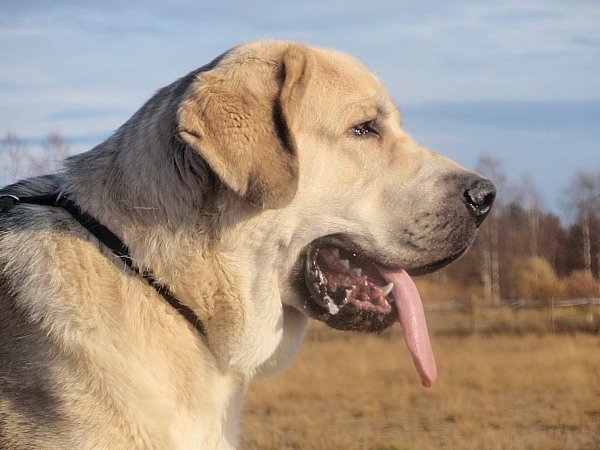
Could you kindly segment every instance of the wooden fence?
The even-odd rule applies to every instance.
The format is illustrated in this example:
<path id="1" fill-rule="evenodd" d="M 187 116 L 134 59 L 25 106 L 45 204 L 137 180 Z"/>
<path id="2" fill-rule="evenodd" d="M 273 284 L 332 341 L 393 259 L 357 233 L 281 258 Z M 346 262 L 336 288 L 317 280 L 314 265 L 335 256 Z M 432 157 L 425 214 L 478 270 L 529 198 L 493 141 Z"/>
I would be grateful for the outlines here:
<path id="1" fill-rule="evenodd" d="M 582 299 L 555 299 L 545 300 L 529 299 L 507 300 L 497 304 L 482 300 L 468 301 L 451 301 L 436 303 L 425 303 L 424 307 L 427 315 L 430 329 L 433 333 L 446 334 L 462 334 L 481 333 L 487 334 L 502 333 L 518 334 L 530 332 L 539 333 L 574 333 L 579 332 L 600 334 L 600 298 Z"/>

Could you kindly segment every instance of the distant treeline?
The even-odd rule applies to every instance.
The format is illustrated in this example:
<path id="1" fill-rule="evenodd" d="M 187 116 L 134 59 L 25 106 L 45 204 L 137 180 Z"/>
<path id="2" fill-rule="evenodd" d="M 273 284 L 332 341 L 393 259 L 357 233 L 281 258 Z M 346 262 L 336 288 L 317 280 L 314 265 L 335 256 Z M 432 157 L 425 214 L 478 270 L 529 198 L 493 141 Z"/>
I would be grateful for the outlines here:
<path id="1" fill-rule="evenodd" d="M 475 169 L 494 181 L 498 188 L 499 195 L 492 212 L 483 225 L 470 251 L 457 262 L 437 273 L 426 276 L 418 282 L 423 298 L 435 301 L 481 299 L 497 303 L 502 300 L 523 299 L 551 299 L 600 297 L 600 167 L 593 171 L 580 171 L 574 174 L 565 195 L 565 203 L 573 206 L 566 213 L 575 218 L 571 225 L 563 226 L 558 215 L 542 210 L 538 192 L 526 177 L 519 186 L 511 185 L 501 170 L 501 162 L 489 157 L 482 157 Z M 59 133 L 50 133 L 39 149 L 32 150 L 16 134 L 8 132 L 0 142 L 0 184 L 6 184 L 22 177 L 50 172 L 56 169 L 62 159 L 71 153 L 71 144 Z"/>
<path id="2" fill-rule="evenodd" d="M 502 300 L 525 299 L 544 299 L 589 298 L 600 297 L 600 171 L 579 171 L 573 175 L 570 184 L 565 191 L 565 203 L 573 207 L 565 212 L 575 218 L 571 225 L 563 226 L 558 216 L 540 208 L 539 194 L 527 180 L 523 186 L 511 186 L 500 170 L 501 163 L 491 158 L 482 158 L 477 170 L 494 180 L 499 188 L 499 196 L 491 214 L 482 226 L 471 250 L 461 259 L 439 273 L 430 275 L 419 282 L 423 297 L 438 301 L 450 299 L 454 300 L 485 299 L 497 304 Z"/>
<path id="3" fill-rule="evenodd" d="M 49 133 L 47 137 L 41 142 L 41 148 L 33 149 L 22 139 L 14 133 L 8 131 L 0 142 L 0 185 L 2 186 L 24 177 L 54 172 L 60 165 L 61 161 L 71 153 L 72 145 L 58 132 Z"/>

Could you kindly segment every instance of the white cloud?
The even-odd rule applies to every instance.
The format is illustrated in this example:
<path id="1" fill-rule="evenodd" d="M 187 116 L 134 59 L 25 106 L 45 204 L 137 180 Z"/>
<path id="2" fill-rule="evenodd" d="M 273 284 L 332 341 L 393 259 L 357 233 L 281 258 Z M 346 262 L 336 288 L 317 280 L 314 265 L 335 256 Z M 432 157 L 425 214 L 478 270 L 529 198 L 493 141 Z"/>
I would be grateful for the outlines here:
<path id="1" fill-rule="evenodd" d="M 457 156 L 493 150 L 503 131 L 462 120 L 445 129 L 419 113 L 418 105 L 430 107 L 436 102 L 446 102 L 447 114 L 460 114 L 462 105 L 472 102 L 520 102 L 600 100 L 600 4 L 595 0 L 503 0 L 489 3 L 476 0 L 441 1 L 375 0 L 304 1 L 300 2 L 220 0 L 105 0 L 101 1 L 61 0 L 0 0 L 0 55 L 0 132 L 11 130 L 26 136 L 40 136 L 55 129 L 69 136 L 101 136 L 116 128 L 160 87 L 202 65 L 239 42 L 261 38 L 293 39 L 350 52 L 377 73 L 401 106 L 406 105 L 407 122 L 426 142 L 429 137 L 440 151 L 447 147 Z M 573 150 L 554 147 L 546 164 L 565 158 L 576 162 L 575 152 L 597 152 L 597 146 L 579 131 L 570 130 Z M 526 128 L 541 125 L 520 114 L 523 126 L 512 135 L 521 137 L 525 146 L 553 141 Z"/>

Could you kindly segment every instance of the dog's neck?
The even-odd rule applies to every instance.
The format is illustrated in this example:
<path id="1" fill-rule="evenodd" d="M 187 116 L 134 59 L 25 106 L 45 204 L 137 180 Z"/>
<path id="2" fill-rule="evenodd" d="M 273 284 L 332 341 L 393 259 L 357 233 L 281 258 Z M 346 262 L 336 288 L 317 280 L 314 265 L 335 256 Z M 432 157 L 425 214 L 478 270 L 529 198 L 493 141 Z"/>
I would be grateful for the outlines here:
<path id="1" fill-rule="evenodd" d="M 111 137 L 88 152 L 71 157 L 66 161 L 63 190 L 72 194 L 80 206 L 119 236 L 129 248 L 133 259 L 140 269 L 152 270 L 162 284 L 168 285 L 178 299 L 194 310 L 207 327 L 209 345 L 220 366 L 229 370 L 252 372 L 272 355 L 281 337 L 281 304 L 277 287 L 277 274 L 264 274 L 254 268 L 257 247 L 262 252 L 272 251 L 276 258 L 276 249 L 263 249 L 265 240 L 258 236 L 251 242 L 230 241 L 227 237 L 234 228 L 250 226 L 258 211 L 257 207 L 245 204 L 217 178 L 197 152 L 181 143 L 176 136 L 175 119 L 185 83 L 176 82 L 160 91 Z M 240 315 L 239 309 L 231 307 L 252 296 L 258 296 L 251 311 L 261 317 L 253 322 Z M 225 271 L 224 267 L 237 267 L 248 264 L 247 274 L 260 274 L 259 279 L 243 279 Z M 235 336 L 220 334 L 224 323 L 236 323 L 238 332 Z M 253 343 L 265 341 L 257 335 L 269 334 L 272 345 L 254 349 Z M 263 323 L 260 329 L 252 328 L 254 323 Z M 246 349 L 241 352 L 232 349 Z"/>
<path id="2" fill-rule="evenodd" d="M 210 213 L 204 194 L 215 180 L 202 158 L 178 139 L 176 122 L 179 105 L 196 73 L 192 73 L 159 91 L 110 137 L 90 151 L 72 157 L 66 160 L 65 190 L 77 196 L 83 207 L 96 217 L 112 216 L 126 220 L 131 217 L 136 226 L 147 224 L 178 228 L 198 220 L 198 215 Z M 128 223 L 114 225 L 126 228 Z M 93 178 L 88 177 L 90 173 L 95 174 Z"/>

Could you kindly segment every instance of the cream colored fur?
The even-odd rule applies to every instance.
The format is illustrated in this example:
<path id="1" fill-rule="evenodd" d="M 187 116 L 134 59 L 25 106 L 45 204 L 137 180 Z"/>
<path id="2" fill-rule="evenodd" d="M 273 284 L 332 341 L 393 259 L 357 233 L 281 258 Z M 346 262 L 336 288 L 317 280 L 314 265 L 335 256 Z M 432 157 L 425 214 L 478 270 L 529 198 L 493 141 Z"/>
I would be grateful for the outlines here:
<path id="1" fill-rule="evenodd" d="M 470 175 L 450 161 L 417 145 L 402 129 L 399 112 L 378 80 L 357 61 L 337 52 L 291 43 L 261 41 L 236 47 L 211 64 L 161 90 L 109 139 L 86 154 L 71 157 L 61 175 L 25 181 L 8 190 L 22 195 L 60 191 L 72 194 L 79 205 L 125 241 L 138 267 L 150 270 L 178 299 L 195 311 L 206 327 L 207 337 L 200 335 L 142 279 L 128 269 L 65 212 L 57 208 L 22 205 L 0 213 L 2 278 L 0 301 L 8 304 L 0 325 L 28 323 L 28 332 L 44 352 L 9 356 L 14 366 L 29 364 L 36 370 L 35 382 L 45 394 L 52 392 L 53 406 L 45 406 L 47 421 L 34 418 L 16 404 L 25 394 L 0 396 L 0 442 L 19 448 L 86 448 L 223 449 L 236 447 L 244 392 L 253 377 L 270 375 L 286 367 L 296 356 L 309 320 L 303 312 L 304 299 L 291 281 L 306 246 L 325 235 L 344 234 L 383 260 L 418 267 L 443 258 L 468 245 L 475 230 L 444 204 L 458 190 L 452 180 Z M 353 127 L 374 119 L 382 137 L 356 137 Z M 28 391 L 5 371 L 0 386 Z M 453 228 L 442 229 L 437 211 Z"/>

